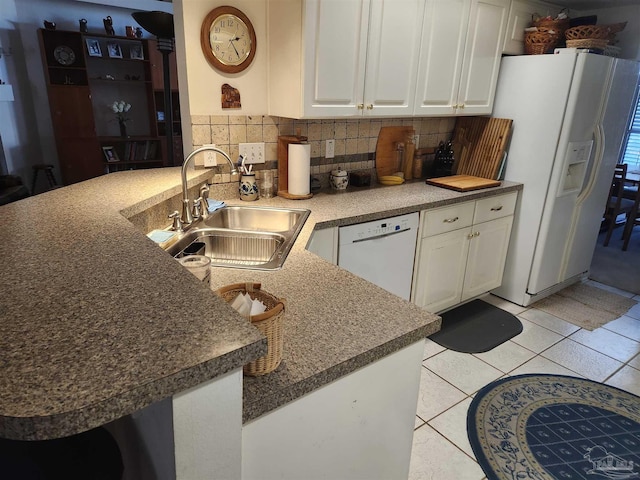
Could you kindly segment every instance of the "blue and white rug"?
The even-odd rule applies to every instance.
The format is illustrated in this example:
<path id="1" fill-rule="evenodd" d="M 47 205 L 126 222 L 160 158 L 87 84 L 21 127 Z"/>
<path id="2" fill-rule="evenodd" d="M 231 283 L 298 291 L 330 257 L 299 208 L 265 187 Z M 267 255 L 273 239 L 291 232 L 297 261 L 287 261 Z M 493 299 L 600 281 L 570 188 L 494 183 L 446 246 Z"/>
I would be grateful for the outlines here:
<path id="1" fill-rule="evenodd" d="M 592 381 L 568 376 L 535 374 L 509 377 L 492 382 L 477 393 L 468 410 L 467 427 L 470 442 L 477 459 L 489 479 L 527 480 L 532 479 L 594 480 L 601 479 L 640 479 L 640 397 L 616 388 Z"/>

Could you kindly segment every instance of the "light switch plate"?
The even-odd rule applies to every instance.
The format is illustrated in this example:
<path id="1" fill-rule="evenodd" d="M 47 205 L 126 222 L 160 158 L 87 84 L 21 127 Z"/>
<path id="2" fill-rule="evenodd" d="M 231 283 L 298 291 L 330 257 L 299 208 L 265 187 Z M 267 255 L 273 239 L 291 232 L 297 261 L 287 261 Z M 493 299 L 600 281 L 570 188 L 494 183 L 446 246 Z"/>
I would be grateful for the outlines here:
<path id="1" fill-rule="evenodd" d="M 255 143 L 239 143 L 239 154 L 245 156 L 245 164 L 252 164 L 265 163 L 265 142 L 259 142 Z"/>

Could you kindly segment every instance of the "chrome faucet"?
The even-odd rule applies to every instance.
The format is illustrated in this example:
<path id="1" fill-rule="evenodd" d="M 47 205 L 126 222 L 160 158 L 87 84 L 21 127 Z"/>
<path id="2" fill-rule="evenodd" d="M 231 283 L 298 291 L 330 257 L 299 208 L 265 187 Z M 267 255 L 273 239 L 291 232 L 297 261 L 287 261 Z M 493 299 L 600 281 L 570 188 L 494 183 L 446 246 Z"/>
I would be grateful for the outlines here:
<path id="1" fill-rule="evenodd" d="M 194 220 L 192 212 L 192 207 L 190 199 L 188 197 L 186 173 L 189 163 L 198 153 L 205 151 L 212 151 L 221 154 L 226 159 L 230 166 L 231 170 L 230 174 L 233 175 L 238 173 L 234 164 L 227 153 L 216 147 L 210 146 L 202 146 L 192 151 L 185 159 L 182 165 L 181 175 L 182 183 L 183 202 L 182 207 L 182 214 L 181 218 L 182 224 L 187 225 L 191 224 Z M 204 209 L 207 208 L 205 204 Z"/>

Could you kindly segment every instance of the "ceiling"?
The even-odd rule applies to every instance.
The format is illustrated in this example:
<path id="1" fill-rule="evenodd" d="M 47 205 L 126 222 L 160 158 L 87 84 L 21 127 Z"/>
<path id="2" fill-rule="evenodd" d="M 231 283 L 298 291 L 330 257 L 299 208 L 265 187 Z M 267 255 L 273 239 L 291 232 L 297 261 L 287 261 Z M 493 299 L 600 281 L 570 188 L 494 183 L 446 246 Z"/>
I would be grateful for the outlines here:
<path id="1" fill-rule="evenodd" d="M 549 3 L 555 4 L 572 9 L 585 10 L 590 9 L 609 8 L 627 5 L 636 5 L 640 6 L 640 0 L 548 0 Z M 159 0 L 157 1 L 172 2 L 172 0 Z"/>
<path id="2" fill-rule="evenodd" d="M 633 5 L 640 6 L 640 0 L 559 0 L 555 1 L 551 0 L 549 3 L 561 5 L 570 9 L 583 10 L 618 7 L 628 5 Z"/>

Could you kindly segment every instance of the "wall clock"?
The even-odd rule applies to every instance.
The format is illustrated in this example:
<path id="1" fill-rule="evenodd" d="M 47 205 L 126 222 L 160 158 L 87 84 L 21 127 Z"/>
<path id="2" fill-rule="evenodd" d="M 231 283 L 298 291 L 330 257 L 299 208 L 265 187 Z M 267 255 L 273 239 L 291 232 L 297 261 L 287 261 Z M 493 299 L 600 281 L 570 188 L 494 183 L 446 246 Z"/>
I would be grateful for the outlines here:
<path id="1" fill-rule="evenodd" d="M 222 6 L 214 9 L 207 15 L 202 24 L 201 31 L 201 45 L 204 55 L 213 67 L 225 73 L 237 73 L 243 71 L 251 64 L 256 52 L 256 35 L 252 24 L 246 15 L 236 8 L 229 6 Z"/>
<path id="2" fill-rule="evenodd" d="M 65 66 L 71 65 L 74 63 L 76 58 L 75 53 L 70 47 L 63 45 L 59 45 L 54 50 L 53 55 L 57 62 Z"/>

